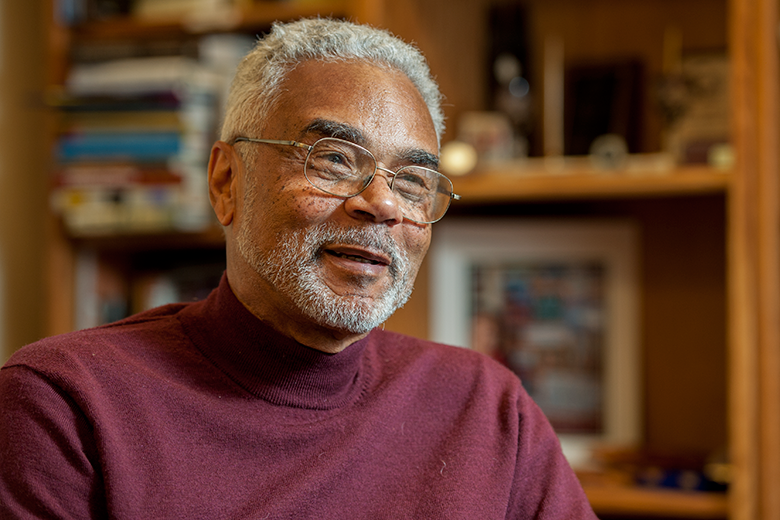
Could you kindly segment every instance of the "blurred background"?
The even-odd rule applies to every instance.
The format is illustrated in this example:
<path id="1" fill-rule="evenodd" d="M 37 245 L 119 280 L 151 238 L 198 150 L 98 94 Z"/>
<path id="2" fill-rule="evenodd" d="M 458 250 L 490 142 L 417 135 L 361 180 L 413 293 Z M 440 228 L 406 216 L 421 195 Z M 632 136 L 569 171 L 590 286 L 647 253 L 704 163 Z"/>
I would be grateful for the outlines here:
<path id="1" fill-rule="evenodd" d="M 0 3 L 0 118 L 1 152 L 0 181 L 2 196 L 2 221 L 0 235 L 0 346 L 4 360 L 17 348 L 40 337 L 46 329 L 44 271 L 45 245 L 45 225 L 47 213 L 49 149 L 50 137 L 47 137 L 45 114 L 42 97 L 44 86 L 47 41 L 45 9 L 41 2 L 5 2 Z"/>
<path id="2" fill-rule="evenodd" d="M 778 188 L 778 119 L 777 4 L 769 0 L 200 0 L 5 0 L 0 3 L 0 198 L 0 360 L 37 338 L 106 323 L 159 304 L 205 298 L 224 270 L 223 240 L 208 203 L 205 181 L 209 149 L 217 134 L 225 92 L 238 60 L 274 21 L 319 15 L 345 18 L 386 28 L 423 50 L 446 98 L 447 131 L 442 147 L 442 166 L 463 198 L 434 229 L 434 242 L 411 301 L 387 323 L 388 329 L 479 349 L 515 370 L 573 448 L 568 454 L 602 518 L 780 518 L 780 354 L 780 192 Z"/>

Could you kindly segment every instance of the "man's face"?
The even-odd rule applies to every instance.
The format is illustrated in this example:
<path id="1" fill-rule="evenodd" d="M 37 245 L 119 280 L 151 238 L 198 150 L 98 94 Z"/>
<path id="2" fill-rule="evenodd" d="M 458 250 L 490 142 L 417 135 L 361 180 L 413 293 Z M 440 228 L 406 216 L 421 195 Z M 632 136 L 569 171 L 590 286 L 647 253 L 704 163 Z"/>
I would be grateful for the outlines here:
<path id="1" fill-rule="evenodd" d="M 387 180 L 380 171 L 365 192 L 348 199 L 327 194 L 311 186 L 302 173 L 307 150 L 286 146 L 237 142 L 236 147 L 258 147 L 248 152 L 257 159 L 245 165 L 245 182 L 234 227 L 238 252 L 252 272 L 251 299 L 269 308 L 257 314 L 272 314 L 278 328 L 316 326 L 351 335 L 364 334 L 387 319 L 410 296 L 413 282 L 430 242 L 430 227 L 405 220 Z M 319 138 L 333 136 L 356 142 L 371 151 L 382 166 L 394 170 L 422 157 L 435 158 L 439 147 L 428 109 L 410 80 L 401 73 L 358 62 L 334 63 L 304 62 L 288 75 L 281 97 L 262 128 L 260 138 L 294 140 L 312 144 Z"/>

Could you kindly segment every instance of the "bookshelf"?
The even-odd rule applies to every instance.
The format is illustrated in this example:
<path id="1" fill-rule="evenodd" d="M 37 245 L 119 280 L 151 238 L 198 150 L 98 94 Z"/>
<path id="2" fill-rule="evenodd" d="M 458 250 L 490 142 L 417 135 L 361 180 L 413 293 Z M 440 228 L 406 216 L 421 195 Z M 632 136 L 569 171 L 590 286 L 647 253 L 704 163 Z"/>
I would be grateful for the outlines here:
<path id="1" fill-rule="evenodd" d="M 701 456 L 728 444 L 733 478 L 728 494 L 648 490 L 582 480 L 596 510 L 606 518 L 780 518 L 780 447 L 780 382 L 780 329 L 776 317 L 780 311 L 780 211 L 778 183 L 778 57 L 776 39 L 777 7 L 772 0 L 527 0 L 520 2 L 534 14 L 528 30 L 533 55 L 539 58 L 545 35 L 562 30 L 572 59 L 621 58 L 621 53 L 641 56 L 653 74 L 663 71 L 663 33 L 669 24 L 683 27 L 685 49 L 726 49 L 730 62 L 730 127 L 736 162 L 725 170 L 700 164 L 658 168 L 652 160 L 661 147 L 662 121 L 649 105 L 643 107 L 643 133 L 639 153 L 631 156 L 632 166 L 614 172 L 595 171 L 584 157 L 567 157 L 552 170 L 545 158 L 494 163 L 454 182 L 464 201 L 452 208 L 452 214 L 476 216 L 619 218 L 635 220 L 642 232 L 640 250 L 645 444 L 656 452 Z M 388 27 L 401 37 L 417 42 L 427 56 L 446 96 L 450 133 L 463 112 L 486 108 L 487 0 L 453 3 L 442 0 L 323 0 L 319 1 L 245 1 L 220 17 L 143 21 L 124 16 L 68 26 L 49 18 L 48 94 L 57 96 L 74 64 L 75 48 L 157 41 L 189 42 L 210 34 L 257 34 L 276 19 L 290 19 L 314 14 L 343 16 Z M 212 226 L 186 231 L 73 234 L 56 214 L 49 217 L 47 238 L 47 334 L 63 333 L 75 327 L 78 268 L 84 257 L 107 268 L 119 284 L 149 275 L 156 258 L 169 264 L 198 257 L 210 265 L 222 248 L 221 231 Z M 387 328 L 427 336 L 428 268 L 425 264 L 413 299 L 388 322 Z M 53 109 L 48 135 L 55 136 L 60 112 Z M 48 0 L 46 13 L 53 13 L 54 0 Z"/>

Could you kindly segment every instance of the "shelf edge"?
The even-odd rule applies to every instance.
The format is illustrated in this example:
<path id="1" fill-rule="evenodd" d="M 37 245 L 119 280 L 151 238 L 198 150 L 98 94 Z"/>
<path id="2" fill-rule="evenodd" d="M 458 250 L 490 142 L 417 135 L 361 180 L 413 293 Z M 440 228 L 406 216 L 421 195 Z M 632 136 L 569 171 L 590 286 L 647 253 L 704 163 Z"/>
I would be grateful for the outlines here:
<path id="1" fill-rule="evenodd" d="M 653 171 L 601 171 L 581 167 L 567 168 L 557 173 L 551 173 L 540 168 L 508 165 L 504 167 L 497 166 L 453 179 L 454 189 L 462 198 L 461 204 L 542 199 L 569 199 L 576 198 L 657 196 L 726 193 L 731 185 L 732 172 L 705 166 L 692 166 L 680 167 L 660 173 Z"/>

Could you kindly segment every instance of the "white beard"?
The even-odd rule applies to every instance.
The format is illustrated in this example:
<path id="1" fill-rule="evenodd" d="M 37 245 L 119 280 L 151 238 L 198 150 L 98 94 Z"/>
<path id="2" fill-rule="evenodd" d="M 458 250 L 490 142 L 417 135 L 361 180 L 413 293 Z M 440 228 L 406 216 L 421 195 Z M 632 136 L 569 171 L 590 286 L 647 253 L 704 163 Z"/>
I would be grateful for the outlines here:
<path id="1" fill-rule="evenodd" d="M 237 234 L 237 243 L 240 254 L 255 271 L 295 305 L 301 313 L 320 325 L 356 334 L 363 334 L 380 325 L 408 300 L 412 293 L 415 274 L 410 269 L 408 255 L 399 247 L 386 228 L 379 226 L 369 226 L 343 229 L 338 226 L 327 223 L 278 235 L 277 246 L 271 250 L 261 250 L 251 238 L 251 229 L 259 229 L 252 214 L 247 214 Z M 351 295 L 341 296 L 334 293 L 321 279 L 318 272 L 325 245 L 334 244 L 364 246 L 384 252 L 391 260 L 389 267 L 391 282 L 390 287 L 378 288 L 374 298 Z M 375 280 L 369 277 L 355 277 L 351 281 L 359 286 L 365 286 Z M 247 200 L 246 208 L 252 208 L 255 201 Z"/>

